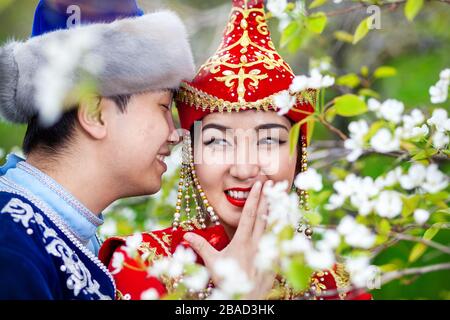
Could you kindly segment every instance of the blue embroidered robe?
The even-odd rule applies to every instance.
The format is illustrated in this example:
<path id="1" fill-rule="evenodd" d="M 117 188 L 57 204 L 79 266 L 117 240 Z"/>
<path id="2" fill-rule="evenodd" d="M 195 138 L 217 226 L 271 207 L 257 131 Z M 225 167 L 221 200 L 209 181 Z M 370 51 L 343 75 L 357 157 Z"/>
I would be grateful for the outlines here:
<path id="1" fill-rule="evenodd" d="M 109 272 L 93 253 L 68 226 L 66 222 L 48 203 L 37 197 L 26 189 L 4 176 L 0 176 L 0 299 L 77 299 L 82 300 L 115 299 L 115 284 Z"/>

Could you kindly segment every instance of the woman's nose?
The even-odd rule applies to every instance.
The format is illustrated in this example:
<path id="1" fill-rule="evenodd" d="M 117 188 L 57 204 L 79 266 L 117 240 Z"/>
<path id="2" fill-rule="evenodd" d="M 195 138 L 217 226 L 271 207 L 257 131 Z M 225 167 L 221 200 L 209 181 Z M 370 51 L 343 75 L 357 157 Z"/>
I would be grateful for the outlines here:
<path id="1" fill-rule="evenodd" d="M 258 176 L 260 169 L 258 164 L 246 163 L 240 163 L 238 164 L 233 164 L 230 168 L 230 175 L 239 180 L 250 180 L 255 178 Z"/>

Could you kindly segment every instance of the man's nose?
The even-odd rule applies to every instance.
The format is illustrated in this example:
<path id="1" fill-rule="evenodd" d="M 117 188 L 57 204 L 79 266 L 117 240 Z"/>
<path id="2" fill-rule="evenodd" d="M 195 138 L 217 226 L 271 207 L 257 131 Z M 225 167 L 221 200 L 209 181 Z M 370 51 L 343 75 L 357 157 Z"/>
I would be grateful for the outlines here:
<path id="1" fill-rule="evenodd" d="M 168 117 L 169 132 L 168 140 L 167 140 L 169 144 L 173 144 L 174 145 L 179 143 L 180 141 L 180 136 L 175 126 L 172 114 L 170 113 Z"/>

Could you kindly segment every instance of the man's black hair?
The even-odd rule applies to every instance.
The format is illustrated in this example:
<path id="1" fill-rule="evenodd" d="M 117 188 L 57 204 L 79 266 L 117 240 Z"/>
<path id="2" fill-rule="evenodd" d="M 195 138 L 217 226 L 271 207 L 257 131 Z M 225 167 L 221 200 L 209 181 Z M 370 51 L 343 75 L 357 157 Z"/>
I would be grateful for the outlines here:
<path id="1" fill-rule="evenodd" d="M 23 142 L 23 150 L 26 155 L 35 150 L 39 149 L 43 151 L 47 151 L 52 153 L 56 153 L 66 146 L 71 141 L 77 120 L 77 108 L 73 108 L 69 111 L 65 112 L 57 123 L 49 127 L 44 127 L 40 124 L 38 116 L 33 117 L 29 122 Z M 125 112 L 128 104 L 131 98 L 131 95 L 118 95 L 119 96 L 108 97 L 114 101 L 121 112 Z"/>

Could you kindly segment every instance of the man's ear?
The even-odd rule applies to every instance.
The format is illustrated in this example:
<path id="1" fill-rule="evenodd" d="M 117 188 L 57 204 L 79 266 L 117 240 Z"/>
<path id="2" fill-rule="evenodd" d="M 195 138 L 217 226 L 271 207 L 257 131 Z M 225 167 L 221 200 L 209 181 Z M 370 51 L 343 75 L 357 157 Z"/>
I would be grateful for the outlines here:
<path id="1" fill-rule="evenodd" d="M 103 112 L 107 107 L 108 101 L 99 97 L 94 99 L 86 99 L 81 102 L 79 106 L 77 115 L 79 123 L 84 132 L 93 139 L 100 140 L 106 137 L 107 133 L 107 122 L 104 117 Z"/>

